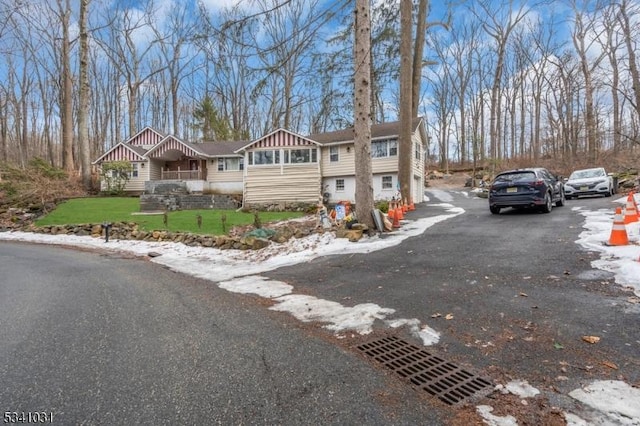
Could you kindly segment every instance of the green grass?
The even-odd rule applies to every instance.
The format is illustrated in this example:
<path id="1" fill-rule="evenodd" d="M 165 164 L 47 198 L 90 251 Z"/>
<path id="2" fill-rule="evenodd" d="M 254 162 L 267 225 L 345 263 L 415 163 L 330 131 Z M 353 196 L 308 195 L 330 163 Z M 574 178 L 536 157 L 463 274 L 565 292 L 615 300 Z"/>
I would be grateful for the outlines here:
<path id="1" fill-rule="evenodd" d="M 44 217 L 36 221 L 36 226 L 81 224 L 111 222 L 137 222 L 143 230 L 164 230 L 216 235 L 222 235 L 228 232 L 233 226 L 252 224 L 254 220 L 254 213 L 237 212 L 233 210 L 192 210 L 168 212 L 166 227 L 163 222 L 163 215 L 156 215 L 134 214 L 140 212 L 138 198 L 132 197 L 105 197 L 101 198 L 85 198 L 71 199 L 62 203 L 53 211 Z M 300 217 L 304 214 L 299 212 L 259 212 L 259 218 L 262 223 Z M 198 229 L 197 220 L 199 214 L 202 219 L 202 226 Z M 226 215 L 226 223 L 224 233 L 221 218 Z"/>

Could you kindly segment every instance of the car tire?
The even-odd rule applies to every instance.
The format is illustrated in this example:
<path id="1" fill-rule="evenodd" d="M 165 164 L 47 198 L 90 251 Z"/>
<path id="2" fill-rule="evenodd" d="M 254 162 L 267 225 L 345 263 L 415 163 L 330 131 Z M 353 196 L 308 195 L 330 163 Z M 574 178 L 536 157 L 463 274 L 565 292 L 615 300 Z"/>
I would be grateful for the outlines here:
<path id="1" fill-rule="evenodd" d="M 564 205 L 566 201 L 566 198 L 564 193 L 565 192 L 561 190 L 560 193 L 560 199 L 556 202 L 556 206 L 559 207 L 565 206 Z"/>
<path id="2" fill-rule="evenodd" d="M 500 207 L 492 206 L 490 206 L 490 210 L 492 214 L 499 214 L 501 209 Z"/>
<path id="3" fill-rule="evenodd" d="M 552 198 L 551 194 L 548 191 L 545 196 L 545 204 L 541 207 L 541 211 L 544 213 L 549 213 L 551 212 L 553 207 Z"/>
<path id="4" fill-rule="evenodd" d="M 605 192 L 605 197 L 611 197 L 613 195 L 613 191 L 611 187 L 610 187 L 606 193 Z"/>

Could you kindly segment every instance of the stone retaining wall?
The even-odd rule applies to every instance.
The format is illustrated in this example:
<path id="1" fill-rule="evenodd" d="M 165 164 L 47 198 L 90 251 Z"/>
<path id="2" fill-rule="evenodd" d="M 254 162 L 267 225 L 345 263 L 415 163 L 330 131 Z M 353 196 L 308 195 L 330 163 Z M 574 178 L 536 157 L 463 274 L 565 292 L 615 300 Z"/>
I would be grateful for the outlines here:
<path id="1" fill-rule="evenodd" d="M 223 249 L 255 250 L 263 248 L 272 243 L 283 243 L 292 238 L 299 238 L 309 235 L 314 231 L 308 229 L 285 226 L 278 227 L 273 235 L 268 238 L 260 238 L 253 236 L 215 236 L 160 230 L 148 231 L 140 230 L 138 225 L 134 223 L 117 222 L 112 224 L 109 237 L 110 241 L 118 240 L 165 241 L 180 243 L 190 246 L 212 247 Z M 96 238 L 106 238 L 102 224 L 83 224 L 81 225 L 55 225 L 39 227 L 32 227 L 20 230 L 53 235 L 66 235 L 89 236 Z"/>
<path id="2" fill-rule="evenodd" d="M 158 211 L 192 210 L 197 209 L 236 209 L 241 206 L 241 202 L 238 198 L 239 196 L 220 194 L 213 194 L 209 195 L 199 194 L 144 194 L 140 195 L 140 208 L 141 212 Z"/>

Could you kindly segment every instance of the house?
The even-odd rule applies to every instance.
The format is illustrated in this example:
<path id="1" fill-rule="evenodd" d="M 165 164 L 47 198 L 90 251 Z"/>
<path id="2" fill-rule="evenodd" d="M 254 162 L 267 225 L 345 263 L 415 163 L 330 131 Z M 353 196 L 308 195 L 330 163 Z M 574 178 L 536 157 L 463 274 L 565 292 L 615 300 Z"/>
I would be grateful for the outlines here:
<path id="1" fill-rule="evenodd" d="M 98 166 L 111 161 L 128 161 L 134 166 L 124 191 L 134 194 L 143 193 L 150 184 L 161 182 L 184 182 L 191 193 L 214 194 L 241 194 L 245 206 L 274 204 L 315 203 L 326 193 L 331 204 L 340 201 L 355 202 L 355 161 L 353 129 L 303 136 L 284 129 L 278 129 L 254 141 L 205 142 L 192 143 L 183 141 L 172 135 L 164 135 L 148 126 L 126 141 L 117 144 L 94 162 Z M 374 200 L 390 199 L 398 194 L 398 144 L 399 122 L 375 124 L 371 128 L 372 141 L 371 148 Z M 423 201 L 424 187 L 424 154 L 427 142 L 424 120 L 417 117 L 412 124 L 412 173 L 411 192 L 415 203 Z"/>

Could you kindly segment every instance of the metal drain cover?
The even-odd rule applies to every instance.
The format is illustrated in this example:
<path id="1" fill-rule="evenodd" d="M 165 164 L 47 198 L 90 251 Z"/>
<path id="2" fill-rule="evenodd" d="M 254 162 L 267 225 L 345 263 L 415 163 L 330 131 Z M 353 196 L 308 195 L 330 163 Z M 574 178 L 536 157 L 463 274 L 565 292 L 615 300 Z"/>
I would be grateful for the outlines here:
<path id="1" fill-rule="evenodd" d="M 389 336 L 357 346 L 360 351 L 392 370 L 403 378 L 449 405 L 455 405 L 472 398 L 476 398 L 488 395 L 493 391 L 494 387 L 491 382 L 437 356 L 433 355 L 421 348 L 394 336 Z"/>

